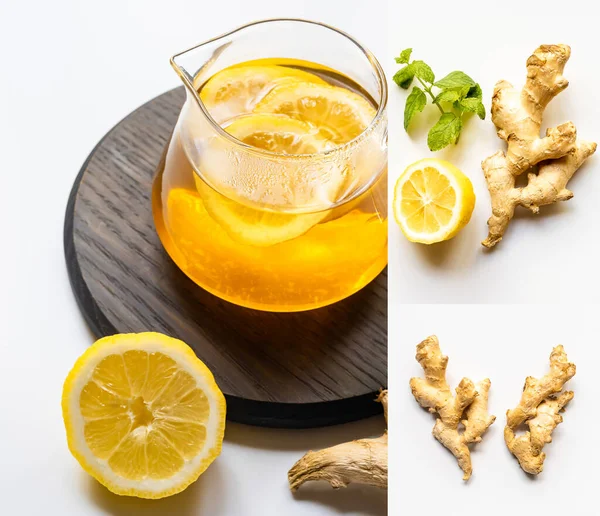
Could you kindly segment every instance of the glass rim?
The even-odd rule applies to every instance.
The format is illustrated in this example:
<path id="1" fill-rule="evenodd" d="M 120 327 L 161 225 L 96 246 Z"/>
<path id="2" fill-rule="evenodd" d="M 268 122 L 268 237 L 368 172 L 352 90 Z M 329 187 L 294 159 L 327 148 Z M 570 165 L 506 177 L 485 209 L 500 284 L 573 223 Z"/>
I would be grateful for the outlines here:
<path id="1" fill-rule="evenodd" d="M 170 59 L 170 63 L 189 91 L 193 93 L 196 103 L 215 131 L 232 144 L 246 152 L 266 158 L 288 161 L 295 161 L 299 162 L 327 158 L 334 155 L 344 153 L 348 148 L 357 147 L 362 141 L 367 139 L 372 131 L 382 122 L 386 112 L 388 97 L 387 82 L 383 68 L 373 53 L 350 35 L 344 31 L 326 23 L 300 18 L 268 18 L 255 21 L 238 27 L 173 55 Z M 351 140 L 334 148 L 319 152 L 304 154 L 286 154 L 260 149 L 239 140 L 225 130 L 211 115 L 198 94 L 193 83 L 185 72 L 184 68 L 177 64 L 177 59 L 182 56 L 199 48 L 255 26 L 275 22 L 294 22 L 319 26 L 334 32 L 347 39 L 366 57 L 374 72 L 379 86 L 379 100 L 376 114 L 365 129 L 358 135 Z M 378 179 L 385 169 L 385 165 L 374 174 L 362 185 L 349 196 L 323 207 L 319 206 L 301 208 L 287 208 L 267 207 L 260 205 L 259 209 L 283 213 L 313 213 L 330 210 L 350 202 L 366 192 Z M 211 188 L 222 195 L 228 196 L 208 182 L 201 175 L 202 180 Z"/>

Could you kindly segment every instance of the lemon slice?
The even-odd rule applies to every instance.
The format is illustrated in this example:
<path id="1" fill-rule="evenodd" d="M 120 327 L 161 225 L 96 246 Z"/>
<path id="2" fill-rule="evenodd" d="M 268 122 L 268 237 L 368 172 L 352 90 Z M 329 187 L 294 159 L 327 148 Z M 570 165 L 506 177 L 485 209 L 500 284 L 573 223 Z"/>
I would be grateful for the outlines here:
<path id="1" fill-rule="evenodd" d="M 428 244 L 440 242 L 454 237 L 470 220 L 475 205 L 475 196 L 471 181 L 457 168 L 447 161 L 432 158 L 419 161 L 410 165 L 398 179 L 395 186 L 393 207 L 396 220 L 407 239 L 413 242 Z"/>
<path id="2" fill-rule="evenodd" d="M 319 135 L 309 124 L 284 115 L 260 114 L 254 114 L 240 117 L 223 129 L 239 140 L 251 146 L 281 154 L 311 154 L 334 148 L 332 144 Z"/>
<path id="3" fill-rule="evenodd" d="M 84 469 L 114 493 L 149 498 L 160 498 L 180 492 L 197 479 L 220 453 L 225 425 L 225 400 L 208 369 L 184 342 L 156 333 L 119 334 L 100 339 L 79 358 L 66 379 L 63 390 L 62 407 L 69 448 Z"/>
<path id="4" fill-rule="evenodd" d="M 310 83 L 325 84 L 327 83 L 316 75 L 305 71 L 289 67 L 274 65 L 249 65 L 229 67 L 213 75 L 200 90 L 200 97 L 214 119 L 220 123 L 245 113 L 251 113 L 256 103 L 276 85 L 301 81 Z"/>
<path id="5" fill-rule="evenodd" d="M 322 207 L 335 202 L 344 182 L 342 167 L 332 163 L 327 167 L 316 164 L 313 173 L 306 167 L 294 162 L 288 164 L 280 160 L 270 170 L 261 157 L 258 171 L 251 163 L 241 162 L 236 169 L 235 183 L 243 186 L 243 191 L 228 190 L 235 199 L 242 197 L 241 202 L 232 200 L 210 187 L 198 175 L 194 175 L 197 189 L 202 198 L 207 211 L 219 224 L 233 240 L 244 244 L 262 247 L 274 245 L 300 236 L 327 217 L 329 210 L 310 213 L 284 213 L 281 208 Z M 309 124 L 281 115 L 255 114 L 239 118 L 224 129 L 236 138 L 253 146 L 281 154 L 313 153 L 328 149 L 332 144 L 319 136 Z M 245 156 L 241 159 L 251 160 L 253 156 Z"/>
<path id="6" fill-rule="evenodd" d="M 325 138 L 338 145 L 350 141 L 366 129 L 376 114 L 374 107 L 363 97 L 347 89 L 324 84 L 318 84 L 302 82 L 294 82 L 275 87 L 257 104 L 254 113 L 266 113 L 283 114 L 315 125 Z"/>

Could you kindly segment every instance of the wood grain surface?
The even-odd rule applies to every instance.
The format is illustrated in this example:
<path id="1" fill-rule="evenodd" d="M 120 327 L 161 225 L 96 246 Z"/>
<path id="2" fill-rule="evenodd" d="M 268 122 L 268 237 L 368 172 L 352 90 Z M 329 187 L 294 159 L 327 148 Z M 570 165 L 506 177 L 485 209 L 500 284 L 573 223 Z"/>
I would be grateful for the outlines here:
<path id="1" fill-rule="evenodd" d="M 73 291 L 86 319 L 96 337 L 125 332 L 157 331 L 185 340 L 211 369 L 228 402 L 228 419 L 255 425 L 281 427 L 310 427 L 346 422 L 379 413 L 381 406 L 373 401 L 378 390 L 387 385 L 387 274 L 383 273 L 365 289 L 343 301 L 322 309 L 288 314 L 260 312 L 240 307 L 221 300 L 198 287 L 181 272 L 163 250 L 153 224 L 150 199 L 152 179 L 185 97 L 183 86 L 157 97 L 130 114 L 110 131 L 91 153 L 75 181 L 67 208 L 64 237 L 66 260 Z"/>

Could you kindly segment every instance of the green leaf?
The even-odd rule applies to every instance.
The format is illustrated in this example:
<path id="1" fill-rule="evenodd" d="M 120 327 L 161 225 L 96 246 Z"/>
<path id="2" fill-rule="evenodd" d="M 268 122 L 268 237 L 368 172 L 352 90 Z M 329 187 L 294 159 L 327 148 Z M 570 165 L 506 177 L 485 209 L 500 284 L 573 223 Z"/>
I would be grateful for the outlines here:
<path id="1" fill-rule="evenodd" d="M 473 85 L 475 86 L 470 87 L 467 95 L 465 96 L 468 98 L 476 98 L 481 100 L 482 98 L 482 92 L 481 87 L 477 84 Z"/>
<path id="2" fill-rule="evenodd" d="M 445 77 L 438 81 L 434 85 L 441 89 L 446 89 L 467 86 L 471 87 L 476 85 L 475 81 L 463 72 L 459 71 L 453 71 Z"/>
<path id="3" fill-rule="evenodd" d="M 428 136 L 428 146 L 431 151 L 437 151 L 451 144 L 456 142 L 460 134 L 462 127 L 461 119 L 455 113 L 444 113 L 435 125 L 430 129 Z"/>
<path id="4" fill-rule="evenodd" d="M 464 86 L 460 87 L 449 88 L 445 89 L 436 96 L 436 101 L 443 102 L 449 102 L 454 103 L 459 101 L 467 96 L 470 89 L 470 86 Z"/>
<path id="5" fill-rule="evenodd" d="M 427 102 L 425 93 L 417 86 L 414 86 L 406 101 L 404 113 L 404 127 L 407 131 L 410 123 L 415 114 L 419 112 L 422 112 Z"/>
<path id="6" fill-rule="evenodd" d="M 400 53 L 400 56 L 395 58 L 396 63 L 401 64 L 408 64 L 410 60 L 410 57 L 412 52 L 412 48 L 407 48 Z"/>
<path id="7" fill-rule="evenodd" d="M 435 82 L 435 76 L 432 70 L 427 64 L 422 61 L 413 61 L 410 66 L 412 66 L 414 70 L 414 75 L 419 78 L 426 82 L 431 83 Z"/>
<path id="8" fill-rule="evenodd" d="M 437 95 L 434 102 L 449 102 L 451 103 L 457 101 L 461 98 L 459 92 L 455 89 L 447 89 L 449 90 L 444 90 Z"/>
<path id="9" fill-rule="evenodd" d="M 464 111 L 476 113 L 481 120 L 485 119 L 485 108 L 483 104 L 479 98 L 465 98 L 459 101 L 459 105 Z"/>
<path id="10" fill-rule="evenodd" d="M 414 69 L 412 64 L 409 64 L 397 71 L 393 78 L 394 82 L 399 86 L 404 89 L 408 89 L 408 88 L 412 82 L 415 75 Z"/>
<path id="11" fill-rule="evenodd" d="M 470 92 L 470 87 L 467 85 L 463 86 L 458 88 L 456 88 L 459 93 L 459 98 L 462 99 L 468 96 L 469 90 Z"/>

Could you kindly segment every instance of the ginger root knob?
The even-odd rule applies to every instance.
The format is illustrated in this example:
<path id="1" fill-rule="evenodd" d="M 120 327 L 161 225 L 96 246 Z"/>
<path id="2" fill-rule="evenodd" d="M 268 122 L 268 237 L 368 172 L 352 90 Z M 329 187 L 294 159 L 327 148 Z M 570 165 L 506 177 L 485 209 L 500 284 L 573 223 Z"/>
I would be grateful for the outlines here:
<path id="1" fill-rule="evenodd" d="M 416 357 L 425 374 L 425 378 L 414 377 L 410 381 L 410 387 L 413 395 L 420 406 L 439 416 L 432 432 L 434 437 L 455 456 L 464 474 L 463 480 L 468 480 L 472 473 L 472 467 L 469 444 L 481 442 L 482 436 L 497 418 L 488 414 L 488 401 L 491 384 L 489 378 L 475 384 L 469 378 L 463 378 L 453 394 L 446 380 L 446 370 L 448 358 L 441 353 L 437 336 L 430 336 L 418 345 Z M 462 422 L 465 431 L 460 431 L 459 426 Z"/>
<path id="2" fill-rule="evenodd" d="M 288 474 L 289 485 L 292 491 L 296 491 L 304 482 L 321 480 L 328 481 L 333 488 L 345 487 L 352 482 L 382 488 L 387 488 L 388 465 L 388 436 L 386 431 L 382 436 L 371 439 L 360 439 L 318 451 L 310 451 L 301 458 L 290 470 Z M 383 390 L 377 400 L 382 403 L 387 424 L 388 390 Z"/>
<path id="3" fill-rule="evenodd" d="M 496 152 L 481 163 L 490 195 L 492 208 L 492 214 L 488 221 L 488 236 L 481 244 L 489 249 L 501 241 L 518 205 L 538 214 L 540 206 L 568 200 L 574 196 L 565 186 L 586 159 L 596 151 L 596 143 L 577 141 L 577 130 L 571 121 L 546 131 L 546 136 L 540 139 L 540 131 L 543 113 L 549 102 L 569 85 L 562 73 L 572 51 L 567 45 L 541 45 L 527 60 L 527 80 L 522 90 L 518 90 L 506 81 L 500 81 L 496 84 L 492 100 L 492 120 L 496 126 L 498 136 L 507 142 L 507 152 Z M 516 177 L 528 171 L 528 184 L 523 187 L 516 187 Z M 531 168 L 539 165 L 537 173 Z"/>
<path id="4" fill-rule="evenodd" d="M 571 379 L 576 373 L 576 365 L 569 362 L 563 347 L 559 345 L 553 349 L 550 358 L 550 372 L 540 379 L 527 377 L 521 399 L 517 408 L 507 411 L 507 423 L 504 433 L 506 445 L 510 451 L 517 459 L 522 469 L 527 473 L 534 475 L 541 474 L 546 455 L 541 451 L 545 444 L 552 442 L 551 434 L 554 430 L 563 420 L 560 414 L 566 406 L 574 397 L 574 393 L 570 391 L 561 392 L 565 383 Z M 530 430 L 517 437 L 516 431 L 521 424 L 526 424 Z"/>

